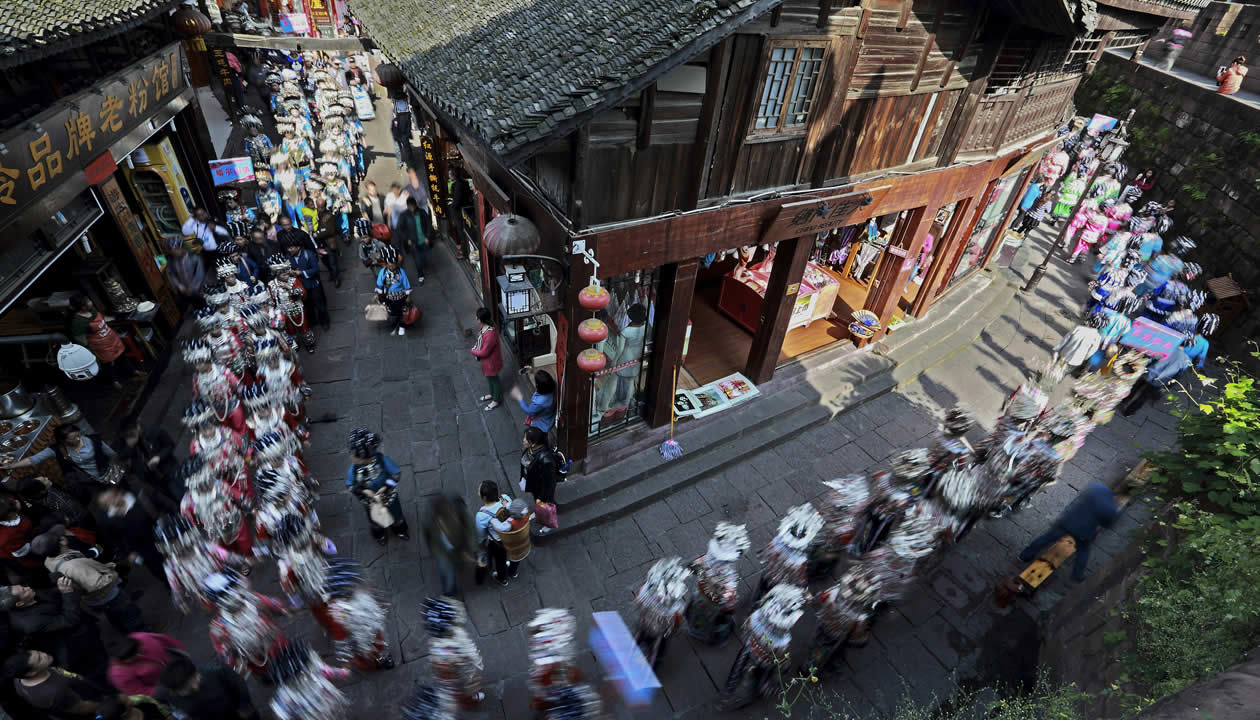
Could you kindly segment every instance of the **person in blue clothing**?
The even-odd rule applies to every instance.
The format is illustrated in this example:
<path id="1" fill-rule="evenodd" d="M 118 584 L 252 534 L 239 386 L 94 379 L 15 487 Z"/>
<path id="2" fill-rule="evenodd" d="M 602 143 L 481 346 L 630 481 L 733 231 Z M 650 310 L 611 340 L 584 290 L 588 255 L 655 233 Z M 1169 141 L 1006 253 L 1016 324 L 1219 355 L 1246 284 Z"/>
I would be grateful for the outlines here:
<path id="1" fill-rule="evenodd" d="M 1206 361 L 1210 347 L 1207 337 L 1213 335 L 1219 324 L 1219 316 L 1212 313 L 1206 313 L 1199 318 L 1195 334 L 1187 342 L 1185 351 L 1188 358 L 1195 368 L 1201 369 Z"/>
<path id="2" fill-rule="evenodd" d="M 1050 546 L 1066 535 L 1071 536 L 1076 544 L 1074 563 L 1071 578 L 1078 583 L 1084 579 L 1088 565 L 1091 544 L 1095 538 L 1100 527 L 1111 527 L 1121 514 L 1121 510 L 1111 489 L 1097 482 L 1093 482 L 1063 511 L 1046 532 L 1031 541 L 1020 554 L 1020 560 L 1025 563 L 1031 562 L 1041 551 Z"/>
<path id="3" fill-rule="evenodd" d="M 1193 341 L 1188 338 L 1168 355 L 1149 366 L 1144 376 L 1134 387 L 1118 408 L 1126 418 L 1134 414 L 1174 382 L 1192 364 L 1185 348 Z"/>
<path id="4" fill-rule="evenodd" d="M 408 526 L 397 492 L 401 471 L 394 460 L 380 452 L 380 436 L 361 427 L 351 432 L 349 439 L 351 463 L 346 476 L 346 487 L 365 505 L 372 535 L 380 545 L 385 545 L 387 541 L 387 529 L 403 540 L 409 539 Z"/>
<path id="5" fill-rule="evenodd" d="M 377 274 L 376 289 L 378 300 L 387 308 L 390 333 L 405 336 L 405 329 L 402 324 L 403 316 L 410 301 L 411 285 L 404 270 L 400 264 L 399 252 L 390 246 L 382 246 L 379 259 L 383 266 Z"/>
<path id="6" fill-rule="evenodd" d="M 528 400 L 520 399 L 520 408 L 527 414 L 526 425 L 536 427 L 545 433 L 550 431 L 554 424 L 556 411 L 555 395 L 557 387 L 555 381 L 549 373 L 544 370 L 535 372 L 534 379 L 535 391 Z"/>
<path id="7" fill-rule="evenodd" d="M 480 484 L 478 494 L 482 504 L 476 512 L 475 521 L 477 540 L 485 555 L 479 560 L 475 578 L 478 585 L 483 584 L 487 571 L 499 585 L 508 586 L 509 576 L 516 577 L 519 564 L 508 561 L 505 547 L 504 547 L 499 533 L 511 531 L 512 526 L 508 519 L 508 507 L 511 499 L 502 495 L 496 483 L 489 479 Z"/>
<path id="8" fill-rule="evenodd" d="M 302 246 L 302 238 L 306 233 L 289 233 L 284 238 L 291 265 L 299 276 L 306 292 L 306 296 L 312 319 L 318 322 L 326 332 L 330 326 L 330 320 L 325 293 L 320 280 L 320 269 L 318 257 L 313 249 Z"/>

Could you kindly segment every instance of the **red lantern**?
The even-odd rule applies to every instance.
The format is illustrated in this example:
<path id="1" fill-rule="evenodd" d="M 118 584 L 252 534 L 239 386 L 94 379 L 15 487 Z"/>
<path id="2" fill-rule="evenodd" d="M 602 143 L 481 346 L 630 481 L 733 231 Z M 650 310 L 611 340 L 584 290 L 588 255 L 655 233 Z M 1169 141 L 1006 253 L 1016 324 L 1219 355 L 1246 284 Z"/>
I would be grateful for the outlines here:
<path id="1" fill-rule="evenodd" d="M 186 4 L 175 11 L 170 17 L 171 24 L 176 31 L 187 37 L 196 37 L 210 32 L 212 28 L 209 18 L 192 5 Z"/>
<path id="2" fill-rule="evenodd" d="M 596 311 L 603 309 L 609 304 L 611 298 L 609 292 L 601 286 L 596 285 L 593 283 L 579 291 L 579 304 L 587 310 Z"/>
<path id="3" fill-rule="evenodd" d="M 577 359 L 577 364 L 580 369 L 586 372 L 591 373 L 597 372 L 603 369 L 607 364 L 607 358 L 602 351 L 593 348 L 589 348 L 579 353 Z"/>
<path id="4" fill-rule="evenodd" d="M 591 318 L 583 321 L 579 324 L 578 331 L 579 337 L 585 342 L 594 344 L 606 339 L 609 333 L 609 328 L 604 322 L 596 318 Z"/>

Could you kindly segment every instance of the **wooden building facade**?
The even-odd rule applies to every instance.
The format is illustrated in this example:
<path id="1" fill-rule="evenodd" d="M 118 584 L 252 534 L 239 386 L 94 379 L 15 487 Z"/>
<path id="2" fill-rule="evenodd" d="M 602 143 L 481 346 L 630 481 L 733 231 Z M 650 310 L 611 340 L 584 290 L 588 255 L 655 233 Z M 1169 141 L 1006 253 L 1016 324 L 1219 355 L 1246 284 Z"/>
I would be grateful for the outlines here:
<path id="1" fill-rule="evenodd" d="M 646 1 L 605 27 L 578 2 L 554 40 L 544 32 L 507 60 L 462 61 L 483 81 L 471 87 L 431 69 L 472 49 L 489 57 L 514 28 L 557 22 L 559 17 L 538 17 L 538 3 L 521 0 L 516 11 L 470 21 L 446 16 L 437 2 L 430 9 L 438 16 L 397 22 L 388 4 L 375 0 L 350 0 L 352 9 L 407 78 L 415 107 L 431 121 L 443 167 L 471 212 L 451 197 L 451 225 L 471 238 L 498 212 L 525 215 L 539 228 L 542 250 L 568 265 L 567 298 L 548 318 L 562 394 L 557 436 L 572 458 L 588 457 L 593 443 L 641 419 L 653 427 L 669 422 L 675 377 L 689 389 L 740 373 L 754 384 L 769 380 L 780 364 L 813 353 L 870 341 L 848 331 L 855 311 L 874 313 L 880 329 L 918 317 L 998 254 L 1005 228 L 1039 158 L 1052 146 L 1078 82 L 1107 47 L 1142 41 L 1166 19 L 1146 6 L 1176 5 L 1125 0 L 1128 9 L 1084 17 L 1061 1 L 865 0 L 738 0 L 686 3 Z M 577 297 L 594 273 L 613 299 L 598 316 L 611 330 L 606 340 L 584 341 L 578 326 L 593 315 Z M 480 252 L 477 279 L 488 307 L 496 303 L 502 264 Z M 578 367 L 579 352 L 590 347 L 603 352 L 607 366 L 592 374 Z M 544 80 L 517 70 L 539 66 Z M 507 76 L 500 85 L 486 78 L 496 71 Z M 620 37 L 641 43 L 600 45 Z"/>

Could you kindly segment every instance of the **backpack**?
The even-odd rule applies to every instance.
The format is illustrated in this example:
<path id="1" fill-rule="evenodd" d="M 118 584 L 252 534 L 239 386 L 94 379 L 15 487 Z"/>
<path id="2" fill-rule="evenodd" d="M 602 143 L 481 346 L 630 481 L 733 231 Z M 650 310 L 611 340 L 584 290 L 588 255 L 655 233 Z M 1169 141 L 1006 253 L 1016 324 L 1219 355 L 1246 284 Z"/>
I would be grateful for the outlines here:
<path id="1" fill-rule="evenodd" d="M 55 576 L 59 573 L 68 578 L 82 589 L 82 593 L 89 596 L 112 587 L 118 579 L 118 574 L 115 569 L 87 557 L 80 553 L 74 551 L 63 554 L 50 570 L 50 574 Z"/>

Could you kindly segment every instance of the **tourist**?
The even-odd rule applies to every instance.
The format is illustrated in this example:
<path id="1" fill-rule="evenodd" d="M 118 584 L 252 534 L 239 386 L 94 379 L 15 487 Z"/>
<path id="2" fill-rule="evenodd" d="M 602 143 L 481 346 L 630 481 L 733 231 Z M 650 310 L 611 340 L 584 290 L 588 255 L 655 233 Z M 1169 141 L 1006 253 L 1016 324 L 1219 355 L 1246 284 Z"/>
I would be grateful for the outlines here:
<path id="1" fill-rule="evenodd" d="M 1111 489 L 1097 482 L 1091 482 L 1080 494 L 1055 520 L 1048 531 L 1035 538 L 1021 551 L 1019 558 L 1022 563 L 1032 562 L 1040 552 L 1066 536 L 1072 537 L 1075 543 L 1075 557 L 1071 577 L 1076 582 L 1082 581 L 1086 574 L 1090 553 L 1090 547 L 1100 527 L 1111 527 L 1121 514 L 1121 510 Z"/>
<path id="2" fill-rule="evenodd" d="M 167 279 L 181 300 L 200 299 L 205 283 L 205 266 L 201 256 L 189 253 L 182 238 L 168 238 L 166 242 L 167 256 Z"/>
<path id="3" fill-rule="evenodd" d="M 48 713 L 50 717 L 67 720 L 90 719 L 96 717 L 101 703 L 111 695 L 100 685 L 82 677 L 78 674 L 54 665 L 54 659 L 48 653 L 28 648 L 11 657 L 4 666 L 5 677 L 12 678 L 18 695 L 33 707 Z"/>
<path id="4" fill-rule="evenodd" d="M 522 443 L 523 447 L 521 489 L 533 496 L 535 502 L 544 504 L 547 517 L 540 517 L 539 535 L 546 535 L 553 531 L 556 523 L 555 495 L 556 486 L 559 479 L 559 460 L 548 443 L 546 434 L 537 426 L 525 427 Z"/>
<path id="5" fill-rule="evenodd" d="M 411 253 L 416 267 L 417 279 L 417 285 L 423 285 L 425 259 L 429 243 L 427 236 L 427 215 L 421 211 L 415 197 L 407 196 L 405 203 L 406 209 L 402 212 L 394 229 L 394 237 L 398 239 L 399 250 Z"/>
<path id="6" fill-rule="evenodd" d="M 359 208 L 362 215 L 369 223 L 374 224 L 387 222 L 383 205 L 383 199 L 374 181 L 368 181 L 362 185 L 359 195 Z"/>
<path id="7" fill-rule="evenodd" d="M 482 373 L 486 377 L 490 392 L 479 399 L 483 402 L 489 401 L 484 410 L 488 411 L 496 408 L 502 403 L 502 386 L 498 374 L 503 369 L 503 360 L 499 343 L 498 331 L 493 325 L 492 315 L 487 308 L 481 307 L 475 313 L 481 326 L 477 341 L 471 352 L 480 362 Z"/>
<path id="8" fill-rule="evenodd" d="M 443 596 L 454 597 L 459 596 L 458 576 L 462 568 L 465 558 L 473 556 L 476 550 L 477 538 L 475 525 L 468 518 L 467 509 L 462 499 L 440 493 L 429 501 L 426 519 L 422 524 L 426 543 L 437 565 Z"/>
<path id="9" fill-rule="evenodd" d="M 163 559 L 155 544 L 154 531 L 158 519 L 165 514 L 177 512 L 177 506 L 159 493 L 143 489 L 137 492 L 129 491 L 121 487 L 109 487 L 99 492 L 94 503 L 99 513 L 97 521 L 101 543 L 109 549 L 118 561 L 124 561 L 133 565 L 142 565 L 162 583 L 166 580 L 162 567 Z"/>
<path id="10" fill-rule="evenodd" d="M 320 278 L 319 262 L 315 251 L 301 245 L 301 241 L 296 234 L 290 234 L 284 239 L 292 267 L 301 280 L 311 314 L 325 332 L 330 329 L 330 320 L 326 296 Z"/>
<path id="11" fill-rule="evenodd" d="M 137 481 L 168 495 L 173 500 L 178 499 L 171 487 L 171 481 L 178 466 L 174 453 L 174 442 L 169 433 L 161 427 L 144 427 L 136 417 L 126 421 L 121 431 L 118 446 L 117 460 L 126 466 L 129 480 Z"/>
<path id="12" fill-rule="evenodd" d="M 254 720 L 259 717 L 245 680 L 220 663 L 198 667 L 188 656 L 176 655 L 161 671 L 156 698 L 180 713 L 187 720 L 221 720 L 225 718 L 244 720 Z"/>
<path id="13" fill-rule="evenodd" d="M 494 481 L 486 480 L 480 484 L 478 494 L 482 504 L 475 517 L 478 541 L 482 549 L 483 558 L 479 558 L 476 578 L 478 586 L 484 582 L 487 571 L 499 585 L 508 586 L 508 574 L 516 572 L 515 564 L 508 561 L 505 549 L 499 533 L 513 530 L 508 520 L 509 499 L 501 495 L 498 486 Z"/>
<path id="14" fill-rule="evenodd" d="M 535 427 L 545 433 L 550 431 L 554 424 L 556 413 L 556 402 L 555 395 L 557 387 L 555 381 L 547 371 L 539 370 L 534 375 L 535 391 L 528 401 L 520 399 L 520 407 L 526 414 L 526 425 Z"/>
<path id="15" fill-rule="evenodd" d="M 84 605 L 105 616 L 112 626 L 120 633 L 138 632 L 145 627 L 143 616 L 129 594 L 122 588 L 119 575 L 112 565 L 107 565 L 82 551 L 91 549 L 69 534 L 64 525 L 56 525 L 31 540 L 31 555 L 42 560 L 51 578 L 55 580 L 66 578 L 72 582 L 76 592 L 81 594 Z"/>
<path id="16" fill-rule="evenodd" d="M 26 647 L 49 653 L 58 665 L 80 674 L 104 681 L 108 660 L 95 619 L 81 612 L 79 595 L 69 577 L 63 577 L 56 581 L 56 590 L 37 590 L 21 585 L 0 588 L 0 610 L 7 614 L 9 627 L 22 637 Z"/>
<path id="17" fill-rule="evenodd" d="M 1245 56 L 1237 56 L 1229 66 L 1225 68 L 1217 75 L 1218 93 L 1225 95 L 1234 95 L 1240 90 L 1247 73 L 1246 60 Z"/>
<path id="18" fill-rule="evenodd" d="M 154 696 L 159 686 L 159 678 L 166 666 L 177 657 L 183 657 L 184 646 L 172 637 L 156 633 L 134 632 L 113 642 L 110 647 L 111 659 L 108 670 L 108 678 L 112 685 L 126 695 Z"/>
<path id="19" fill-rule="evenodd" d="M 231 236 L 226 228 L 216 223 L 204 207 L 193 208 L 190 218 L 182 224 L 181 231 L 185 237 L 191 237 L 200 243 L 203 262 L 209 267 L 216 267 L 218 242 L 230 240 Z"/>
<path id="20" fill-rule="evenodd" d="M 384 197 L 384 212 L 392 230 L 396 228 L 403 212 L 407 209 L 406 202 L 407 196 L 402 190 L 401 184 L 396 183 L 392 183 L 388 194 Z"/>

